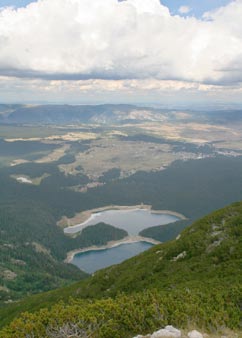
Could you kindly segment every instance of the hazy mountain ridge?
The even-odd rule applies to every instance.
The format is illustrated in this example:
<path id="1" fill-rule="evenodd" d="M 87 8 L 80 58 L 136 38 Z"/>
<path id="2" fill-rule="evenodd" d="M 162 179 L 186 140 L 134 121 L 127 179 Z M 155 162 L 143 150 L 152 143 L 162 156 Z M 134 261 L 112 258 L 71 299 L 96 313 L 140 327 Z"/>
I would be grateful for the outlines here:
<path id="1" fill-rule="evenodd" d="M 2 118 L 2 121 L 7 123 L 44 124 L 62 124 L 69 123 L 67 124 L 78 123 L 107 123 L 120 121 L 129 119 L 131 113 L 131 120 L 133 112 L 145 111 L 145 108 L 122 104 L 120 105 L 105 104 L 103 105 L 44 105 L 18 108 L 9 114 L 6 118 Z M 152 112 L 152 109 L 148 110 Z"/>
<path id="2" fill-rule="evenodd" d="M 230 122 L 242 122 L 242 109 L 234 110 L 229 109 L 225 110 L 214 110 L 208 111 L 190 110 L 174 109 L 154 108 L 147 106 L 143 107 L 129 104 L 112 104 L 90 105 L 15 105 L 6 105 L 2 104 L 0 107 L 0 123 L 19 124 L 68 124 L 79 123 L 98 124 L 119 123 L 150 122 L 174 121 L 191 122 L 195 121 L 222 124 Z"/>
<path id="3" fill-rule="evenodd" d="M 1 104 L 0 102 L 0 119 L 4 116 L 8 116 L 9 114 L 22 107 L 24 107 L 24 105 L 16 104 Z"/>

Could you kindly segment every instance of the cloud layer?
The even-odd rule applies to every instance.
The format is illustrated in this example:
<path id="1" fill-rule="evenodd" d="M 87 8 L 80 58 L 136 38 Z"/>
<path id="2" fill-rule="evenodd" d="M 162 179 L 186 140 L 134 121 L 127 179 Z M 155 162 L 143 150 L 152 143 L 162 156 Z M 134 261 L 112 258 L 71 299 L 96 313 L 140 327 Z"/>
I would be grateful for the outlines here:
<path id="1" fill-rule="evenodd" d="M 192 9 L 188 6 L 180 6 L 178 10 L 180 12 L 178 13 L 185 14 L 186 14 L 190 12 L 191 10 Z"/>
<path id="2" fill-rule="evenodd" d="M 11 8 L 5 8 L 0 11 L 0 75 L 21 77 L 55 79 L 107 79 L 111 80 L 142 79 L 175 80 L 224 85 L 239 84 L 242 80 L 242 0 L 233 1 L 227 6 L 206 14 L 202 20 L 191 17 L 172 16 L 167 7 L 163 6 L 158 0 L 128 0 L 124 1 L 112 0 L 40 0 L 24 8 L 17 9 Z"/>

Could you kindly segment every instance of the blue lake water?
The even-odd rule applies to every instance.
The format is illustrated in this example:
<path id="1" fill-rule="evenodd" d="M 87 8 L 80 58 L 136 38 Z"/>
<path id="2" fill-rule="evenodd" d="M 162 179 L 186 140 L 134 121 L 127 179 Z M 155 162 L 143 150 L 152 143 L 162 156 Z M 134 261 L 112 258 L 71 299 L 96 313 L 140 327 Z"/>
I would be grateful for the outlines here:
<path id="1" fill-rule="evenodd" d="M 120 263 L 125 260 L 134 256 L 154 246 L 150 243 L 144 242 L 137 242 L 135 243 L 122 244 L 120 245 L 109 249 L 97 250 L 93 250 L 86 252 L 76 254 L 73 259 L 71 263 L 75 265 L 80 268 L 80 269 L 89 273 L 92 273 L 103 268 L 116 264 Z"/>
<path id="2" fill-rule="evenodd" d="M 180 219 L 173 215 L 161 213 L 153 213 L 152 210 L 140 209 L 135 209 L 131 210 L 125 209 L 127 210 L 108 210 L 92 214 L 92 216 L 85 222 L 78 225 L 72 226 L 64 229 L 65 233 L 73 234 L 74 233 L 79 232 L 84 228 L 88 226 L 103 222 L 125 230 L 127 231 L 129 235 L 138 235 L 140 231 L 146 228 L 171 223 Z"/>
<path id="3" fill-rule="evenodd" d="M 173 215 L 162 213 L 155 213 L 151 210 L 143 209 L 126 209 L 124 210 L 108 210 L 92 214 L 88 220 L 78 225 L 70 227 L 64 229 L 65 233 L 75 233 L 79 232 L 84 228 L 102 222 L 109 224 L 127 231 L 130 236 L 136 236 L 145 228 L 171 223 L 180 219 Z M 92 273 L 100 269 L 119 263 L 140 253 L 150 248 L 153 244 L 141 241 L 143 242 L 124 244 L 108 249 L 98 250 L 94 250 L 76 254 L 71 263 L 77 266 L 81 269 L 89 273 Z"/>

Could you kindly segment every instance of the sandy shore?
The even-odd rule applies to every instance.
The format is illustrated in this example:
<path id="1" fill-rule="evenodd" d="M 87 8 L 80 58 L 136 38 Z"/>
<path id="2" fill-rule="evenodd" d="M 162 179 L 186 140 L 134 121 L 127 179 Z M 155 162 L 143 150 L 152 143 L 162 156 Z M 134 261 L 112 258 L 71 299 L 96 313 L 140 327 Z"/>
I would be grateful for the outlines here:
<path id="1" fill-rule="evenodd" d="M 187 220 L 187 219 L 184 215 L 174 211 L 166 210 L 154 210 L 150 209 L 152 214 L 166 214 L 180 218 L 182 220 Z"/>
<path id="2" fill-rule="evenodd" d="M 166 210 L 152 210 L 152 206 L 151 205 L 139 204 L 141 205 L 127 206 L 123 206 L 111 205 L 94 209 L 88 210 L 78 213 L 72 218 L 68 218 L 65 216 L 62 217 L 60 221 L 58 221 L 57 225 L 63 228 L 65 228 L 71 226 L 79 225 L 87 221 L 93 214 L 109 210 L 137 210 L 141 209 L 150 210 L 152 213 L 157 214 L 166 214 L 174 216 L 179 218 L 182 220 L 186 220 L 187 218 L 183 215 L 174 211 Z"/>
<path id="3" fill-rule="evenodd" d="M 67 253 L 67 256 L 64 262 L 67 263 L 71 263 L 71 262 L 76 254 L 95 250 L 95 251 L 108 249 L 119 246 L 123 244 L 135 243 L 140 242 L 147 242 L 156 245 L 162 243 L 153 239 L 140 236 L 128 236 L 118 241 L 111 241 L 106 244 L 107 245 L 99 246 L 92 246 L 80 249 L 78 249 L 71 251 Z"/>

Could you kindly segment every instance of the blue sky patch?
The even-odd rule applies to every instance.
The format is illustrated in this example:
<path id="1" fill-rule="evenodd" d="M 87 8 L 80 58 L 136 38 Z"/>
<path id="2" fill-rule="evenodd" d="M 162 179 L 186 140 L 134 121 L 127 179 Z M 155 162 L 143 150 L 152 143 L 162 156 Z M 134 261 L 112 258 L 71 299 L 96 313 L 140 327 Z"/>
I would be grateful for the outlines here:
<path id="1" fill-rule="evenodd" d="M 231 0 L 204 0 L 200 1 L 196 0 L 161 0 L 161 3 L 168 7 L 173 15 L 177 14 L 185 16 L 190 15 L 188 16 L 194 15 L 192 16 L 200 17 L 206 12 L 222 6 L 224 6 L 231 2 Z M 0 0 L 0 7 L 10 6 L 19 7 L 24 7 L 30 3 L 35 1 L 31 0 Z"/>
<path id="2" fill-rule="evenodd" d="M 24 7 L 30 3 L 35 1 L 27 0 L 0 0 L 0 7 L 10 6 L 19 7 Z"/>
<path id="3" fill-rule="evenodd" d="M 160 0 L 162 1 L 160 2 L 169 8 L 171 13 L 173 14 L 188 15 L 192 15 L 197 17 L 201 17 L 205 12 L 224 6 L 231 2 L 231 0 L 204 0 L 200 1 L 196 0 Z M 178 10 L 182 7 L 187 7 L 191 10 L 187 13 L 182 13 Z"/>

